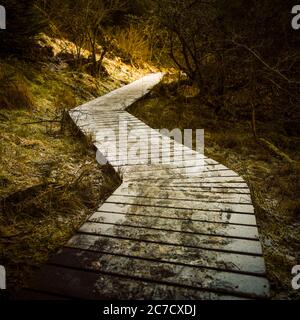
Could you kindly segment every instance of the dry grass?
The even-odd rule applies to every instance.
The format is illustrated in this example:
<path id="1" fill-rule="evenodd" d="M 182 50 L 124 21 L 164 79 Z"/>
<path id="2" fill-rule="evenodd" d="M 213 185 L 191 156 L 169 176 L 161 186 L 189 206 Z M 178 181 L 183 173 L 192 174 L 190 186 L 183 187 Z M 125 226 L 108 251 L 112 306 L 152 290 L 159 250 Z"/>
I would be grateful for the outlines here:
<path id="1" fill-rule="evenodd" d="M 20 73 L 16 73 L 8 66 L 4 64 L 0 64 L 0 109 L 21 109 L 19 108 L 28 109 L 32 109 L 34 104 L 33 97 L 26 80 Z"/>
<path id="2" fill-rule="evenodd" d="M 205 128 L 205 151 L 206 155 L 220 162 L 243 176 L 248 182 L 252 191 L 252 197 L 255 207 L 267 269 L 267 275 L 271 283 L 272 295 L 273 299 L 300 299 L 300 294 L 291 288 L 291 269 L 293 265 L 299 264 L 300 254 L 300 203 L 299 199 L 300 181 L 300 167 L 299 162 L 300 137 L 288 137 L 280 128 L 280 124 L 257 121 L 257 128 L 261 135 L 267 138 L 281 148 L 292 158 L 298 161 L 292 165 L 275 156 L 262 146 L 256 143 L 252 133 L 250 123 L 245 120 L 237 120 L 231 115 L 216 116 L 213 110 L 199 97 L 187 99 L 178 94 L 178 84 L 166 78 L 162 85 L 157 87 L 149 96 L 130 107 L 129 111 L 147 123 L 154 128 L 186 128 Z"/>
<path id="3" fill-rule="evenodd" d="M 30 114 L 25 111 L 6 112 L 10 120 L 1 121 L 1 149 L 2 159 L 0 177 L 0 194 L 1 198 L 0 217 L 0 263 L 6 266 L 8 277 L 8 289 L 16 289 L 23 285 L 29 277 L 31 273 L 64 243 L 80 225 L 119 184 L 119 179 L 109 168 L 100 166 L 96 163 L 94 149 L 88 148 L 90 144 L 80 139 L 67 127 L 63 134 L 61 132 L 60 123 L 53 124 L 50 131 L 45 123 L 26 125 L 22 122 L 30 120 Z"/>
<path id="4" fill-rule="evenodd" d="M 117 30 L 115 34 L 115 38 L 116 44 L 120 51 L 122 56 L 129 62 L 144 63 L 142 62 L 151 60 L 151 55 L 150 44 L 142 30 L 133 24 L 125 29 L 121 29 Z"/>

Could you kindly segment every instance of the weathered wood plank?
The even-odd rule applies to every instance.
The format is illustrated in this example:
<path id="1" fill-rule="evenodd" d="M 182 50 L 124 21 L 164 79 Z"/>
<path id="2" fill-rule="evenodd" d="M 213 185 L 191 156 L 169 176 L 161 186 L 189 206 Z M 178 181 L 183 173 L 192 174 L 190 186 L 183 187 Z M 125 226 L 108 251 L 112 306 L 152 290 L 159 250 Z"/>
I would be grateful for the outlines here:
<path id="1" fill-rule="evenodd" d="M 175 191 L 184 192 L 187 196 L 188 194 L 197 195 L 207 193 L 214 193 L 221 196 L 223 194 L 241 194 L 250 195 L 250 190 L 246 187 L 240 187 L 236 188 L 232 187 L 224 187 L 192 186 L 173 186 L 163 185 L 163 186 L 159 184 L 160 187 L 163 187 L 163 189 L 168 191 L 169 192 Z M 127 182 L 122 184 L 122 186 L 127 187 L 139 188 L 140 190 L 145 188 L 146 190 L 153 187 L 154 189 L 158 187 L 156 186 L 151 185 L 153 184 L 145 182 L 133 182 L 135 183 Z"/>
<path id="2" fill-rule="evenodd" d="M 250 226 L 221 223 L 200 221 L 177 220 L 149 217 L 143 217 L 135 215 L 124 215 L 109 213 L 111 214 L 101 213 L 99 212 L 92 215 L 89 221 L 94 222 L 113 224 L 123 225 L 161 230 L 175 231 L 196 234 L 216 235 L 240 238 L 251 239 L 255 240 L 258 239 L 258 234 L 256 226 Z"/>
<path id="3" fill-rule="evenodd" d="M 166 187 L 175 188 L 180 187 L 191 188 L 191 190 L 199 188 L 217 188 L 228 189 L 241 188 L 249 190 L 247 184 L 245 183 L 214 181 L 210 182 L 203 182 L 199 181 L 192 183 L 187 182 L 189 181 L 184 181 L 181 183 L 173 184 L 169 184 L 169 180 L 165 179 L 166 180 L 158 181 L 160 180 L 157 181 L 156 186 L 158 185 L 162 187 Z M 138 183 L 143 185 L 146 183 L 147 185 L 147 180 L 143 181 L 140 181 L 142 182 L 136 181 L 132 182 L 133 183 Z M 130 182 L 130 181 L 125 180 L 125 182 Z"/>
<path id="4" fill-rule="evenodd" d="M 254 214 L 249 214 L 233 213 L 214 211 L 204 211 L 188 209 L 172 208 L 168 208 L 168 211 L 164 208 L 148 206 L 143 206 L 126 204 L 110 203 L 105 202 L 91 217 L 92 217 L 99 212 L 117 213 L 124 214 L 128 214 L 166 218 L 187 220 L 196 221 L 204 221 L 211 222 L 228 223 L 250 225 L 256 225 L 256 220 Z"/>
<path id="5" fill-rule="evenodd" d="M 142 162 L 146 164 L 149 163 L 160 163 L 170 165 L 175 164 L 179 165 L 183 165 L 184 163 L 189 161 L 199 165 L 204 164 L 204 158 L 193 155 L 185 155 L 180 151 L 176 154 L 168 151 L 161 153 L 157 151 L 153 152 L 149 152 L 148 154 L 140 154 L 135 151 L 130 149 L 130 145 L 126 150 L 126 155 L 119 156 L 119 150 L 117 146 L 113 146 L 108 149 L 109 151 L 106 157 L 111 163 L 116 163 L 119 161 L 123 163 L 137 164 L 141 163 L 140 160 L 145 160 Z M 231 170 L 230 175 L 232 176 L 236 176 L 238 175 Z M 116 150 L 116 154 L 111 150 Z M 141 174 L 139 175 L 142 179 L 142 174 Z M 129 179 L 131 174 L 128 174 Z M 187 169 L 184 171 L 189 172 Z M 144 176 L 147 177 L 147 175 Z"/>
<path id="6" fill-rule="evenodd" d="M 150 165 L 140 166 L 136 168 L 135 169 L 131 167 L 123 169 L 122 173 L 131 173 L 135 172 L 142 173 L 152 172 L 158 174 L 166 172 L 176 172 L 180 173 L 182 172 L 186 172 L 186 166 L 178 167 L 172 166 L 158 165 Z M 203 172 L 210 171 L 222 171 L 231 170 L 226 167 L 222 165 L 208 165 L 204 163 L 203 165 L 199 165 L 189 166 L 188 169 L 192 171 L 199 171 Z"/>
<path id="7" fill-rule="evenodd" d="M 196 177 L 232 177 L 236 176 L 231 170 L 213 171 L 204 171 L 200 170 L 196 171 L 192 170 L 184 169 L 180 172 L 176 171 L 155 173 L 156 172 L 143 172 L 141 173 L 139 172 L 127 174 L 127 176 L 132 178 L 133 179 L 144 179 L 151 178 L 156 175 L 159 179 L 165 179 L 169 178 L 171 179 L 181 177 L 182 179 Z"/>
<path id="8" fill-rule="evenodd" d="M 113 274 L 118 276 L 133 277 L 137 279 L 151 281 L 163 284 L 168 284 L 191 287 L 191 288 L 229 294 L 230 295 L 238 295 L 253 298 L 262 297 L 267 297 L 269 284 L 265 278 L 252 275 L 241 274 L 230 272 L 179 265 L 163 262 L 158 262 L 149 260 L 137 259 L 132 257 L 118 256 L 107 254 L 100 255 L 93 252 L 81 252 L 77 255 L 71 255 L 66 258 L 66 254 L 58 255 L 52 260 L 56 263 L 60 263 L 65 266 L 72 267 L 81 268 L 85 270 L 90 270 L 99 273 Z"/>
<path id="9" fill-rule="evenodd" d="M 154 260 L 161 262 L 166 262 L 207 268 L 220 269 L 218 270 L 258 275 L 265 275 L 265 269 L 263 257 L 259 256 L 254 256 L 234 253 L 218 252 L 218 254 L 214 251 L 203 249 L 169 245 L 165 244 L 151 243 L 143 241 L 136 241 L 132 240 L 111 238 L 107 237 L 84 234 L 74 236 L 68 243 L 68 246 L 79 249 L 90 250 L 97 252 L 139 258 Z"/>
<path id="10" fill-rule="evenodd" d="M 199 183 L 206 183 L 210 182 L 217 183 L 215 182 L 222 183 L 245 183 L 245 182 L 241 177 L 237 176 L 221 177 L 223 176 L 212 177 L 208 176 L 206 177 L 179 177 L 175 178 L 171 177 L 168 179 L 163 179 L 165 178 L 160 179 L 159 177 L 148 178 L 142 179 L 144 178 L 138 179 L 132 179 L 128 178 L 128 180 L 133 181 L 142 181 L 140 180 L 155 181 L 159 182 L 162 180 L 168 182 L 169 185 L 192 184 L 191 185 Z"/>
<path id="11" fill-rule="evenodd" d="M 254 209 L 252 205 L 248 204 L 244 204 L 238 203 L 239 204 L 220 202 L 216 201 L 212 202 L 203 200 L 196 201 L 174 200 L 155 198 L 151 199 L 144 197 L 130 197 L 111 195 L 106 201 L 109 203 L 118 203 L 140 205 L 148 205 L 158 207 L 170 208 L 197 209 L 203 210 L 214 211 L 231 212 L 246 213 L 254 213 Z"/>
<path id="12" fill-rule="evenodd" d="M 141 196 L 149 198 L 158 198 L 179 200 L 192 201 L 204 200 L 205 201 L 209 200 L 210 202 L 214 201 L 219 202 L 230 203 L 234 203 L 251 204 L 251 199 L 250 195 L 244 194 L 225 193 L 211 192 L 202 193 L 200 192 L 194 193 L 188 192 L 163 189 L 159 186 L 154 185 L 149 187 L 145 187 L 142 189 L 138 186 L 130 185 L 132 186 L 125 186 L 121 185 L 113 194 L 117 196 L 122 196 L 139 197 Z"/>
<path id="13" fill-rule="evenodd" d="M 228 251 L 238 253 L 246 253 L 256 255 L 261 255 L 262 252 L 260 242 L 256 240 L 250 240 L 218 236 L 214 235 L 208 235 L 184 233 L 180 233 L 172 231 L 165 232 L 167 231 L 153 229 L 132 227 L 121 225 L 115 225 L 96 223 L 91 223 L 87 222 L 80 228 L 79 232 L 91 234 L 110 236 L 118 238 L 122 238 L 145 241 L 162 243 L 207 249 L 218 251 Z"/>
<path id="14" fill-rule="evenodd" d="M 46 265 L 42 270 L 35 282 L 34 287 L 39 290 L 44 290 L 56 294 L 62 294 L 71 298 L 95 300 L 100 300 L 115 299 L 119 300 L 130 299 L 154 299 L 152 300 L 172 299 L 243 299 L 240 297 L 195 289 L 190 288 L 144 281 L 136 278 L 131 278 L 95 272 L 91 272 L 50 265 Z M 69 249 L 69 251 L 66 249 L 60 253 L 62 258 L 69 261 L 73 258 L 72 263 L 77 265 L 77 256 L 79 253 L 79 257 L 91 260 L 91 253 Z"/>

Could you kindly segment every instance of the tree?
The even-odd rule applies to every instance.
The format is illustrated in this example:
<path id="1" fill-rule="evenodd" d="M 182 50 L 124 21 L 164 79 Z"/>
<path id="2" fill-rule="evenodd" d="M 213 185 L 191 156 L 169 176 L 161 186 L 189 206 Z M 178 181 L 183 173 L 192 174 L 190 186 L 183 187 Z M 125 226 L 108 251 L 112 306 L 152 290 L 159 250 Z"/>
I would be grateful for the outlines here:
<path id="1" fill-rule="evenodd" d="M 196 1 L 190 0 L 186 1 L 178 0 L 162 0 L 157 3 L 155 14 L 158 18 L 161 26 L 166 29 L 168 33 L 169 48 L 170 58 L 174 61 L 175 65 L 187 74 L 191 80 L 197 82 L 199 86 L 203 87 L 203 77 L 201 67 L 201 60 L 204 54 L 204 46 L 207 42 L 207 32 L 200 32 L 205 22 L 202 15 L 202 1 Z"/>
<path id="2" fill-rule="evenodd" d="M 75 44 L 76 49 L 75 58 L 80 63 L 83 49 L 88 49 L 91 53 L 90 58 L 91 64 L 90 73 L 95 76 L 102 72 L 102 62 L 111 45 L 112 40 L 106 30 L 106 28 L 110 23 L 114 17 L 114 14 L 121 11 L 126 8 L 125 4 L 126 4 L 125 0 L 78 0 L 74 1 L 68 0 L 64 1 L 54 0 L 43 0 L 42 2 L 43 10 L 49 15 L 49 19 L 53 20 L 61 35 L 67 38 Z"/>
<path id="3" fill-rule="evenodd" d="M 292 0 L 283 1 L 279 0 L 251 0 L 247 1 L 239 0 L 157 0 L 155 13 L 160 24 L 168 32 L 170 56 L 178 68 L 187 74 L 189 78 L 207 93 L 214 102 L 215 112 L 220 112 L 226 102 L 223 98 L 232 91 L 242 88 L 249 90 L 249 111 L 257 109 L 262 102 L 263 97 L 272 96 L 277 113 L 284 117 L 294 111 L 299 102 L 299 41 L 299 36 L 291 27 L 291 9 L 294 5 Z M 286 108 L 282 108 L 280 99 L 284 99 L 290 102 Z"/>

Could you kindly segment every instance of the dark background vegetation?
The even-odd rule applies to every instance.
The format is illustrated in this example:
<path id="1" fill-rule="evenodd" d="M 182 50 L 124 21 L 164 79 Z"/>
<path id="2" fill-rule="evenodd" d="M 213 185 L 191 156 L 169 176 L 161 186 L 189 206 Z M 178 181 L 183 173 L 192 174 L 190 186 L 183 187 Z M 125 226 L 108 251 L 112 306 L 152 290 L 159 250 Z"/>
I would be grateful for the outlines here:
<path id="1" fill-rule="evenodd" d="M 1 221 L 2 261 L 12 266 L 13 274 L 20 283 L 24 282 L 22 264 L 29 261 L 36 252 L 42 253 L 35 260 L 34 267 L 45 260 L 72 232 L 58 223 L 63 235 L 57 236 L 56 219 L 64 217 L 63 212 L 81 211 L 76 227 L 101 198 L 95 197 L 93 203 L 87 203 L 81 191 L 93 186 L 93 174 L 86 174 L 87 170 L 81 167 L 68 183 L 61 183 L 71 173 L 57 164 L 62 161 L 53 158 L 69 154 L 64 161 L 71 166 L 88 156 L 88 163 L 96 170 L 92 154 L 87 151 L 89 142 L 74 146 L 74 132 L 69 128 L 66 110 L 150 71 L 163 70 L 171 73 L 150 97 L 131 108 L 132 112 L 155 127 L 205 128 L 207 153 L 237 171 L 248 179 L 256 208 L 273 296 L 279 298 L 300 298 L 290 287 L 290 269 L 300 260 L 299 251 L 300 185 L 299 181 L 300 111 L 300 32 L 291 28 L 291 10 L 296 1 L 288 0 L 119 0 L 5 0 L 0 3 L 7 9 L 7 30 L 0 30 L 0 110 L 2 167 L 0 176 L 1 196 Z M 37 220 L 50 228 L 55 236 L 47 240 L 48 249 L 41 249 L 42 245 L 33 241 L 39 230 L 30 231 Z M 38 157 L 41 170 L 28 164 L 29 157 Z M 102 199 L 113 186 L 110 180 L 105 191 L 100 191 Z M 55 198 L 56 206 L 45 206 L 50 200 Z M 32 201 L 30 206 L 21 205 L 24 199 Z M 69 207 L 75 198 L 80 200 L 75 207 Z M 25 239 L 30 243 L 27 248 L 20 245 Z M 12 158 L 18 161 L 15 167 L 11 166 Z M 34 170 L 40 170 L 38 178 L 34 176 Z M 98 187 L 106 180 L 100 177 Z M 35 124 L 23 125 L 33 119 Z M 42 145 L 49 151 L 41 153 Z M 90 190 L 94 196 L 99 190 Z"/>

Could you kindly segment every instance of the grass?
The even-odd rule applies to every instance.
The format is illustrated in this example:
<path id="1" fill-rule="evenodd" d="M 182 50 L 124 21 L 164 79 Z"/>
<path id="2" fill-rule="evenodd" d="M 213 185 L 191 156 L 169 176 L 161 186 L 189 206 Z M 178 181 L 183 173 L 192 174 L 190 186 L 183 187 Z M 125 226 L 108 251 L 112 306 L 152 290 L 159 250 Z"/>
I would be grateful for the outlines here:
<path id="1" fill-rule="evenodd" d="M 152 93 L 129 108 L 128 111 L 156 129 L 166 128 L 170 130 L 176 128 L 182 128 L 205 129 L 205 154 L 237 172 L 245 178 L 251 189 L 267 270 L 267 275 L 271 283 L 272 297 L 280 299 L 300 299 L 300 293 L 291 288 L 291 270 L 294 265 L 299 264 L 300 254 L 300 219 L 300 202 L 299 198 L 300 182 L 300 157 L 299 153 L 300 143 L 300 136 L 290 136 L 281 128 L 281 124 L 274 121 L 257 122 L 258 132 L 283 150 L 293 159 L 297 161 L 292 165 L 276 157 L 255 141 L 249 121 L 243 117 L 239 118 L 228 110 L 224 110 L 222 115 L 217 116 L 201 95 L 193 97 L 192 89 L 188 90 L 188 95 L 183 92 L 187 91 L 177 82 L 176 78 L 168 76 Z M 246 110 L 236 110 L 242 114 Z"/>
<path id="2" fill-rule="evenodd" d="M 1 110 L 1 115 L 6 115 L 1 121 L 0 129 L 1 133 L 1 150 L 0 193 L 1 200 L 0 229 L 0 264 L 5 265 L 8 277 L 8 289 L 14 289 L 22 287 L 35 269 L 47 260 L 74 232 L 98 206 L 119 185 L 119 179 L 108 167 L 98 166 L 95 157 L 95 152 L 86 142 L 81 139 L 66 124 L 63 132 L 61 128 L 61 122 L 28 124 L 34 119 L 45 118 L 44 110 Z M 49 101 L 47 107 L 48 117 L 52 117 L 57 111 L 57 106 Z"/>
<path id="3" fill-rule="evenodd" d="M 32 94 L 26 81 L 22 75 L 18 72 L 14 72 L 13 68 L 10 68 L 6 65 L 0 65 L 0 104 L 2 108 L 9 109 L 15 109 L 13 108 L 20 109 L 20 108 L 27 109 L 31 109 L 34 105 Z"/>
<path id="4" fill-rule="evenodd" d="M 137 26 L 132 24 L 125 29 L 123 28 L 118 29 L 115 33 L 115 40 L 117 48 L 121 51 L 122 55 L 126 61 L 133 63 L 134 62 L 138 63 L 138 64 L 151 59 L 151 53 L 149 41 L 147 40 L 143 31 Z"/>

